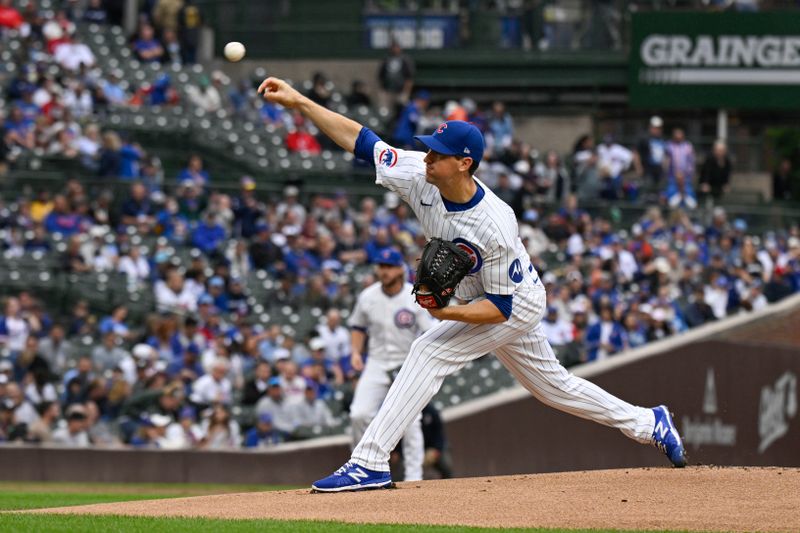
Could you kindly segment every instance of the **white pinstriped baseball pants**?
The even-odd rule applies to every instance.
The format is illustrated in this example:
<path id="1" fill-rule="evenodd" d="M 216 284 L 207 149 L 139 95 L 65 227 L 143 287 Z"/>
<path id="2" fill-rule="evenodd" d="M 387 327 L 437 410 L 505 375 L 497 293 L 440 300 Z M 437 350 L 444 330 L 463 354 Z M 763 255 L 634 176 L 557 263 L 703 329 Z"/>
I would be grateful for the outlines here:
<path id="1" fill-rule="evenodd" d="M 396 365 L 387 364 L 373 356 L 368 359 L 355 390 L 355 394 L 350 407 L 350 415 L 353 440 L 353 447 L 357 446 L 369 424 L 375 416 L 386 396 L 392 382 L 388 368 L 396 369 Z M 424 444 L 420 412 L 404 432 L 402 448 L 404 469 L 404 481 L 414 481 L 423 480 Z"/>
<path id="2" fill-rule="evenodd" d="M 409 354 L 378 412 L 352 453 L 351 461 L 371 470 L 388 471 L 389 455 L 406 430 L 440 388 L 445 377 L 456 372 L 470 361 L 492 352 L 526 389 L 540 401 L 559 410 L 618 429 L 627 436 L 641 443 L 650 443 L 655 422 L 652 410 L 632 405 L 610 394 L 599 387 L 568 372 L 557 360 L 540 326 L 546 305 L 545 289 L 538 285 L 520 285 L 514 295 L 512 316 L 505 323 L 476 325 L 455 321 L 443 321 L 426 332 L 413 343 Z"/>

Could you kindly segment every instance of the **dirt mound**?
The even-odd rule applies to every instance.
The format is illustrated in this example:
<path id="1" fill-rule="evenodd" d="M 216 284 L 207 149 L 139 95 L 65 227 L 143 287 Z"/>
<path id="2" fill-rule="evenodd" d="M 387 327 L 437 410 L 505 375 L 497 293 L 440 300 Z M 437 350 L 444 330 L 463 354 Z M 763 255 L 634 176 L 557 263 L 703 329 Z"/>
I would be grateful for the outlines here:
<path id="1" fill-rule="evenodd" d="M 104 504 L 43 510 L 37 512 L 76 514 L 103 514 L 254 519 L 297 519 L 328 520 L 356 523 L 403 523 L 509 527 L 541 527 L 751 531 L 800 531 L 800 468 L 732 468 L 694 467 L 684 469 L 658 468 L 575 472 L 398 483 L 397 489 L 335 494 L 311 494 L 308 490 L 216 495 L 177 499 Z"/>

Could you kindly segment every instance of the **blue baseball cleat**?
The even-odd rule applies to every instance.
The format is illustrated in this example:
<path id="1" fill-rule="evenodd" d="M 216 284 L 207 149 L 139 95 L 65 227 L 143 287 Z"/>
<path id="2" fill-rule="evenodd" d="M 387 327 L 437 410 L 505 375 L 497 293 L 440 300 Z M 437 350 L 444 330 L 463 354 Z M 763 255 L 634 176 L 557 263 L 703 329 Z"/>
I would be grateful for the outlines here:
<path id="1" fill-rule="evenodd" d="M 666 406 L 661 405 L 653 409 L 655 416 L 655 426 L 652 438 L 652 443 L 669 458 L 674 467 L 681 468 L 686 466 L 687 462 L 685 450 L 680 436 L 672 420 L 670 412 Z"/>
<path id="2" fill-rule="evenodd" d="M 390 472 L 382 472 L 370 470 L 349 461 L 331 475 L 313 483 L 311 487 L 313 491 L 326 492 L 332 492 L 355 491 L 386 488 L 391 488 L 393 485 Z"/>

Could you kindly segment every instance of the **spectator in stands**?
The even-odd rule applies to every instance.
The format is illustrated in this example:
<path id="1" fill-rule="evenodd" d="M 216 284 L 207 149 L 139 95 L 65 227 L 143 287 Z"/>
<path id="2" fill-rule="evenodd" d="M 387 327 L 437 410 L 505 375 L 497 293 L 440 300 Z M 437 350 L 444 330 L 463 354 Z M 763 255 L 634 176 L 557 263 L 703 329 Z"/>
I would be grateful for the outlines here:
<path id="1" fill-rule="evenodd" d="M 297 363 L 291 359 L 284 362 L 281 366 L 279 373 L 279 377 L 283 395 L 284 402 L 289 406 L 303 401 L 306 382 L 304 378 L 298 374 L 298 370 Z"/>
<path id="2" fill-rule="evenodd" d="M 205 166 L 202 157 L 198 154 L 192 154 L 189 158 L 187 165 L 177 176 L 177 181 L 179 185 L 187 186 L 190 183 L 197 187 L 204 188 L 209 185 L 210 177 L 209 173 L 205 170 Z"/>
<path id="3" fill-rule="evenodd" d="M 388 107 L 393 116 L 398 115 L 400 110 L 409 100 L 414 84 L 415 67 L 412 59 L 404 53 L 397 42 L 392 42 L 388 56 L 384 58 L 379 68 L 378 77 L 380 89 L 380 102 L 382 106 Z"/>
<path id="4" fill-rule="evenodd" d="M 151 276 L 150 265 L 143 253 L 142 247 L 138 246 L 132 246 L 128 249 L 123 251 L 123 255 L 121 256 L 117 267 L 117 271 L 125 274 L 129 284 L 134 286 L 145 283 Z"/>
<path id="5" fill-rule="evenodd" d="M 649 121 L 648 135 L 640 140 L 637 145 L 634 162 L 638 176 L 651 181 L 654 186 L 659 186 L 664 172 L 667 146 L 666 142 L 663 138 L 663 120 L 658 116 L 652 116 Z"/>
<path id="6" fill-rule="evenodd" d="M 88 448 L 91 444 L 89 437 L 86 412 L 86 408 L 79 404 L 75 404 L 67 408 L 65 417 L 68 425 L 57 428 L 53 433 L 52 443 L 77 448 Z"/>
<path id="7" fill-rule="evenodd" d="M 96 59 L 90 48 L 79 39 L 77 35 L 66 37 L 54 48 L 53 55 L 54 59 L 58 63 L 66 70 L 72 72 L 77 72 L 84 68 L 95 66 Z"/>
<path id="8" fill-rule="evenodd" d="M 165 64 L 170 64 L 177 67 L 181 65 L 183 56 L 181 48 L 180 42 L 176 33 L 175 30 L 164 30 L 162 37 L 162 41 L 165 52 L 163 59 Z"/>
<path id="9" fill-rule="evenodd" d="M 544 162 L 537 164 L 535 169 L 537 194 L 545 199 L 546 201 L 560 203 L 566 195 L 572 192 L 572 186 L 569 175 L 563 166 L 558 155 L 553 149 L 546 153 Z"/>
<path id="10" fill-rule="evenodd" d="M 74 349 L 72 342 L 66 338 L 66 332 L 64 326 L 59 323 L 55 323 L 50 329 L 49 333 L 39 342 L 39 353 L 47 362 L 49 367 L 55 374 L 60 375 L 66 370 Z"/>
<path id="11" fill-rule="evenodd" d="M 213 113 L 222 108 L 222 96 L 224 89 L 222 82 L 224 75 L 218 71 L 213 71 L 211 80 L 205 76 L 200 77 L 198 86 L 190 84 L 186 85 L 185 90 L 190 102 L 195 106 L 209 113 Z"/>
<path id="12" fill-rule="evenodd" d="M 600 306 L 600 319 L 590 326 L 586 332 L 585 340 L 587 351 L 587 361 L 602 360 L 619 352 L 627 348 L 627 339 L 624 328 L 618 321 L 614 319 L 614 311 L 610 304 Z"/>
<path id="13" fill-rule="evenodd" d="M 272 418 L 274 428 L 279 431 L 284 435 L 289 435 L 294 431 L 295 425 L 285 403 L 283 399 L 283 394 L 279 378 L 274 376 L 269 379 L 268 384 L 267 395 L 262 397 L 256 405 L 256 413 L 258 417 L 268 413 Z"/>
<path id="14" fill-rule="evenodd" d="M 137 181 L 130 185 L 130 195 L 123 203 L 121 207 L 121 223 L 125 225 L 140 226 L 150 229 L 155 223 L 155 207 L 150 201 L 146 187 L 141 182 Z"/>
<path id="15" fill-rule="evenodd" d="M 585 134 L 578 138 L 573 149 L 572 157 L 573 175 L 572 182 L 578 196 L 582 200 L 599 198 L 600 188 L 600 182 L 598 166 L 598 160 L 592 135 Z"/>
<path id="16" fill-rule="evenodd" d="M 338 309 L 330 309 L 326 315 L 326 322 L 317 328 L 317 333 L 319 337 L 325 344 L 325 358 L 335 363 L 350 355 L 350 338 L 348 330 L 341 323 L 341 315 Z"/>
<path id="17" fill-rule="evenodd" d="M 556 349 L 564 346 L 573 340 L 573 330 L 572 325 L 568 322 L 559 318 L 559 311 L 557 307 L 550 305 L 547 308 L 547 312 L 542 322 L 543 331 L 551 345 Z"/>
<path id="18" fill-rule="evenodd" d="M 231 418 L 229 409 L 227 405 L 217 404 L 212 407 L 211 415 L 203 420 L 201 424 L 201 432 L 203 436 L 198 446 L 202 449 L 223 449 L 236 448 L 240 447 L 242 442 L 239 424 Z"/>
<path id="19" fill-rule="evenodd" d="M 18 29 L 23 24 L 24 20 L 21 14 L 13 5 L 12 0 L 0 0 L 0 28 L 11 29 Z"/>
<path id="20" fill-rule="evenodd" d="M 6 397 L 13 412 L 16 423 L 23 424 L 29 427 L 40 418 L 33 404 L 26 399 L 23 392 L 17 382 L 11 382 L 6 385 Z"/>
<path id="21" fill-rule="evenodd" d="M 109 316 L 105 317 L 99 324 L 99 331 L 102 335 L 108 332 L 114 332 L 121 340 L 127 340 L 131 338 L 132 334 L 126 322 L 128 315 L 128 310 L 127 306 L 123 304 L 115 307 Z"/>
<path id="22" fill-rule="evenodd" d="M 414 136 L 418 134 L 420 120 L 428 106 L 430 101 L 430 92 L 423 90 L 419 90 L 415 95 L 413 99 L 404 107 L 397 120 L 392 136 L 395 146 L 403 148 L 412 148 L 414 145 Z"/>
<path id="23" fill-rule="evenodd" d="M 6 442 L 21 441 L 27 439 L 27 425 L 18 421 L 15 416 L 13 402 L 7 398 L 0 398 L 0 442 Z"/>
<path id="24" fill-rule="evenodd" d="M 91 23 L 103 25 L 108 22 L 108 13 L 103 5 L 103 0 L 89 0 L 88 4 L 85 9 L 82 17 L 83 21 Z"/>
<path id="25" fill-rule="evenodd" d="M 83 274 L 93 271 L 92 267 L 86 261 L 81 251 L 81 238 L 77 235 L 72 235 L 68 241 L 67 248 L 61 258 L 62 271 L 69 273 Z"/>
<path id="26" fill-rule="evenodd" d="M 673 176 L 669 176 L 668 181 L 667 188 L 664 194 L 666 201 L 671 208 L 695 209 L 698 205 L 694 190 L 686 175 L 680 172 Z"/>
<path id="27" fill-rule="evenodd" d="M 194 4 L 194 0 L 184 0 L 182 8 L 178 11 L 177 22 L 177 27 L 182 55 L 182 62 L 189 65 L 194 64 L 196 60 L 196 53 L 198 45 L 203 21 L 202 14 L 199 8 Z"/>
<path id="28" fill-rule="evenodd" d="M 146 23 L 142 23 L 139 29 L 137 38 L 133 43 L 133 50 L 139 60 L 143 62 L 159 62 L 163 59 L 164 53 L 163 47 L 155 37 L 153 27 Z"/>
<path id="29" fill-rule="evenodd" d="M 254 369 L 252 378 L 246 381 L 244 388 L 242 404 L 246 405 L 255 405 L 267 392 L 269 380 L 272 374 L 270 365 L 265 361 L 261 361 L 256 364 Z"/>
<path id="30" fill-rule="evenodd" d="M 200 406 L 208 406 L 214 404 L 222 404 L 229 405 L 232 400 L 232 383 L 227 377 L 230 368 L 230 362 L 226 359 L 220 357 L 215 360 L 211 366 L 209 374 L 200 377 L 192 386 L 192 393 L 190 398 L 193 403 Z"/>
<path id="31" fill-rule="evenodd" d="M 152 11 L 152 19 L 154 24 L 161 32 L 168 31 L 176 31 L 178 27 L 178 15 L 183 5 L 183 0 L 157 0 Z"/>
<path id="32" fill-rule="evenodd" d="M 256 425 L 247 432 L 243 444 L 245 448 L 262 448 L 271 446 L 283 442 L 284 438 L 280 432 L 274 428 L 272 415 L 266 412 L 258 416 Z"/>
<path id="33" fill-rule="evenodd" d="M 718 140 L 714 143 L 711 154 L 706 159 L 701 169 L 700 178 L 700 193 L 705 196 L 710 195 L 716 202 L 722 198 L 723 194 L 728 192 L 730 188 L 729 183 L 732 170 L 732 164 L 728 152 L 727 145 L 723 140 Z"/>
<path id="34" fill-rule="evenodd" d="M 611 200 L 620 199 L 622 190 L 622 175 L 630 166 L 633 160 L 633 154 L 630 150 L 615 142 L 612 135 L 607 134 L 603 137 L 603 141 L 597 148 L 597 165 L 601 182 L 600 196 L 605 199 Z"/>
<path id="35" fill-rule="evenodd" d="M 372 100 L 368 93 L 366 84 L 361 80 L 356 79 L 352 81 L 350 93 L 346 96 L 346 103 L 350 106 L 363 106 L 372 107 Z"/>
<path id="36" fill-rule="evenodd" d="M 331 96 L 330 83 L 325 75 L 321 72 L 316 72 L 312 74 L 311 88 L 308 94 L 309 98 L 316 103 L 324 107 L 328 107 Z"/>
<path id="37" fill-rule="evenodd" d="M 12 147 L 16 146 L 22 149 L 31 150 L 35 147 L 34 124 L 32 120 L 25 117 L 22 110 L 19 106 L 15 106 L 11 110 L 4 124 L 4 137 L 5 143 Z"/>
<path id="38" fill-rule="evenodd" d="M 502 155 L 511 145 L 514 135 L 514 126 L 512 117 L 506 110 L 504 102 L 499 101 L 495 101 L 492 105 L 491 113 L 487 116 L 488 124 L 488 129 L 485 135 L 487 147 L 495 157 Z"/>
<path id="39" fill-rule="evenodd" d="M 205 216 L 200 224 L 198 224 L 192 235 L 192 245 L 199 249 L 208 255 L 213 256 L 219 253 L 219 250 L 226 237 L 226 232 L 222 225 L 218 222 L 218 218 L 216 213 L 212 211 L 207 211 Z"/>
<path id="40" fill-rule="evenodd" d="M 783 157 L 772 176 L 772 199 L 780 201 L 793 200 L 793 193 L 792 182 L 794 181 L 792 165 L 791 159 L 787 157 Z"/>
<path id="41" fill-rule="evenodd" d="M 695 171 L 695 157 L 693 145 L 686 138 L 682 128 L 674 128 L 672 138 L 666 145 L 666 162 L 668 182 L 667 189 L 667 198 L 672 206 L 682 205 L 673 200 L 674 191 L 678 191 L 687 207 L 693 208 L 689 199 L 694 197 L 693 188 L 693 183 Z"/>
<path id="42" fill-rule="evenodd" d="M 112 370 L 118 366 L 124 358 L 128 356 L 128 353 L 117 345 L 118 340 L 118 336 L 113 330 L 109 330 L 102 335 L 102 344 L 95 347 L 92 351 L 91 356 L 94 368 L 102 372 L 108 371 Z"/>
<path id="43" fill-rule="evenodd" d="M 120 177 L 121 161 L 120 151 L 123 146 L 118 134 L 112 131 L 105 131 L 102 136 L 102 145 L 99 154 L 98 168 L 97 173 L 99 177 L 103 178 Z"/>
<path id="44" fill-rule="evenodd" d="M 190 287 L 186 284 L 183 274 L 178 270 L 173 268 L 167 272 L 165 281 L 160 280 L 155 283 L 154 288 L 157 309 L 163 311 L 186 312 L 194 312 L 197 308 L 197 297 Z"/>
<path id="45" fill-rule="evenodd" d="M 690 302 L 684 311 L 684 315 L 687 323 L 690 327 L 696 327 L 708 322 L 717 320 L 713 310 L 705 301 L 705 292 L 702 286 L 698 285 L 693 290 Z"/>
<path id="46" fill-rule="evenodd" d="M 53 432 L 60 417 L 60 408 L 58 402 L 54 401 L 44 401 L 38 405 L 39 419 L 32 423 L 27 432 L 27 437 L 30 442 L 45 444 L 51 443 L 53 439 Z"/>
<path id="47" fill-rule="evenodd" d="M 145 155 L 144 151 L 138 143 L 132 141 L 126 137 L 123 141 L 119 151 L 120 160 L 120 164 L 118 177 L 127 180 L 139 179 L 140 175 L 140 162 L 144 159 Z"/>
<path id="48" fill-rule="evenodd" d="M 298 402 L 292 403 L 288 406 L 294 421 L 298 427 L 307 428 L 315 428 L 327 429 L 334 425 L 333 415 L 325 402 L 319 398 L 318 390 L 318 386 L 313 380 L 306 379 L 303 394 Z"/>
<path id="49" fill-rule="evenodd" d="M 778 265 L 775 266 L 771 277 L 764 287 L 763 294 L 769 303 L 777 302 L 792 294 L 794 290 L 787 276 L 787 267 Z"/>
<path id="50" fill-rule="evenodd" d="M 310 133 L 305 125 L 305 120 L 297 114 L 294 119 L 295 126 L 289 132 L 286 138 L 286 146 L 289 151 L 295 153 L 300 153 L 310 155 L 319 155 L 322 149 L 318 140 Z"/>

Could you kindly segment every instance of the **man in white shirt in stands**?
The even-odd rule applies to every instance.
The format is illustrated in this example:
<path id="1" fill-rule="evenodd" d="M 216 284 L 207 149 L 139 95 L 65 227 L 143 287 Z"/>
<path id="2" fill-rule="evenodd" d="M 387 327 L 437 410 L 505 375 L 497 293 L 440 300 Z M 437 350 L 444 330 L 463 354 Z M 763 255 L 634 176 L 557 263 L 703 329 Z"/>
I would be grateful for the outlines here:
<path id="1" fill-rule="evenodd" d="M 231 403 L 232 384 L 227 376 L 230 366 L 229 362 L 223 358 L 218 358 L 213 364 L 209 374 L 202 376 L 195 381 L 192 387 L 191 399 L 195 404 L 208 405 L 215 403 L 222 403 L 228 405 Z"/>
<path id="2" fill-rule="evenodd" d="M 559 318 L 557 307 L 550 305 L 547 309 L 547 313 L 542 322 L 542 328 L 550 344 L 554 347 L 561 347 L 573 341 L 573 329 L 572 324 Z"/>
<path id="3" fill-rule="evenodd" d="M 327 314 L 327 322 L 317 327 L 318 336 L 325 342 L 325 355 L 328 360 L 338 363 L 342 357 L 346 357 L 350 355 L 350 336 L 348 330 L 341 323 L 341 316 L 339 310 L 335 309 L 330 309 Z"/>

